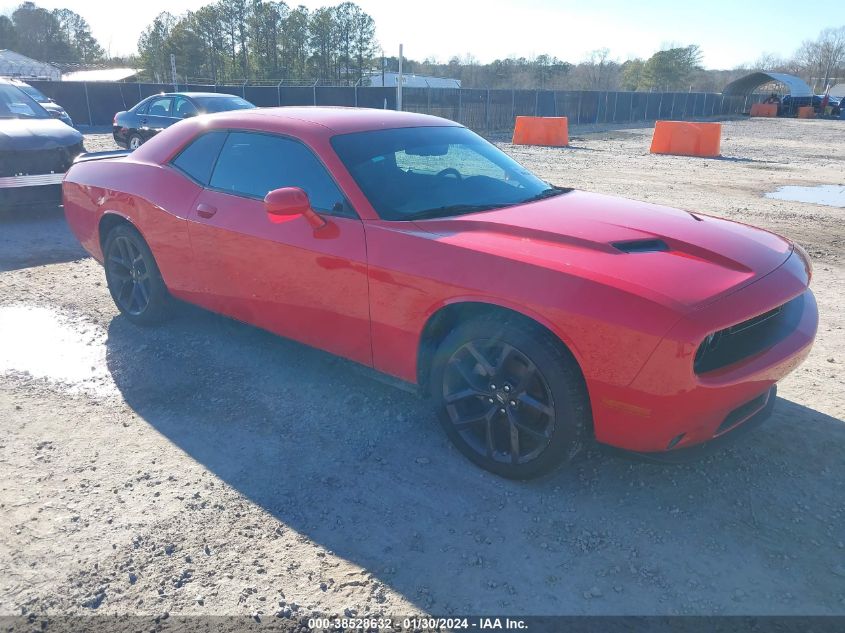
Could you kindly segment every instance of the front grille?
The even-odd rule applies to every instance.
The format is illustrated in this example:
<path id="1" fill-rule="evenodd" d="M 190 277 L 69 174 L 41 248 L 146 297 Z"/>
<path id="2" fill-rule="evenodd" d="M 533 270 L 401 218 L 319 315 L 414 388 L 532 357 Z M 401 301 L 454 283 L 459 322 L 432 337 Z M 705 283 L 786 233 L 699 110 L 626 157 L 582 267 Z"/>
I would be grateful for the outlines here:
<path id="1" fill-rule="evenodd" d="M 723 368 L 762 352 L 786 338 L 796 327 L 802 314 L 804 297 L 803 293 L 787 303 L 737 324 L 709 335 L 699 347 L 694 360 L 694 372 L 701 374 Z"/>
<path id="2" fill-rule="evenodd" d="M 71 146 L 38 150 L 0 151 L 0 177 L 24 175 L 34 175 L 66 172 L 72 163 L 74 158 L 83 151 L 82 142 Z"/>

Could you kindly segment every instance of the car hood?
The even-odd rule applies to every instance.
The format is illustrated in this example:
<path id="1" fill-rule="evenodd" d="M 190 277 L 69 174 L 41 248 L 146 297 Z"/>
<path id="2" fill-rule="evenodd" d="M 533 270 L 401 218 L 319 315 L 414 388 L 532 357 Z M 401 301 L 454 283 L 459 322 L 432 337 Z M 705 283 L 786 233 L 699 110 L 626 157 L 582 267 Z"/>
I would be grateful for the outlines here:
<path id="1" fill-rule="evenodd" d="M 663 206 L 580 191 L 573 191 L 542 201 L 452 218 L 415 221 L 415 226 L 438 240 L 586 277 L 681 308 L 695 309 L 751 283 L 779 267 L 792 253 L 792 243 L 774 234 L 739 223 Z"/>
<path id="2" fill-rule="evenodd" d="M 9 151 L 14 151 L 48 149 L 71 146 L 83 142 L 82 134 L 59 120 L 50 118 L 48 119 L 0 119 L 0 150 Z"/>

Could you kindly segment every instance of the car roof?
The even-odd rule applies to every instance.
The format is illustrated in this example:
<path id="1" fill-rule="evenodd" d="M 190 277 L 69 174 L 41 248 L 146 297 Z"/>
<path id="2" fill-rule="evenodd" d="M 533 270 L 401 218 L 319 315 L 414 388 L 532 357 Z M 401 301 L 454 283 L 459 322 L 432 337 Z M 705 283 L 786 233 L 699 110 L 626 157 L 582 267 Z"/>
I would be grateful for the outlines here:
<path id="1" fill-rule="evenodd" d="M 182 96 L 191 98 L 204 97 L 202 98 L 213 97 L 236 97 L 243 98 L 236 95 L 228 93 L 204 92 L 169 92 L 155 95 L 151 95 L 151 97 L 173 96 Z"/>
<path id="2" fill-rule="evenodd" d="M 165 130 L 130 154 L 130 160 L 158 164 L 166 162 L 188 141 L 204 131 L 215 130 L 238 130 L 284 134 L 296 136 L 315 146 L 327 142 L 333 135 L 399 128 L 422 127 L 464 127 L 453 121 L 429 115 L 381 109 L 373 109 L 346 107 L 300 106 L 279 107 L 233 110 L 212 114 L 208 114 L 181 121 Z"/>
<path id="3" fill-rule="evenodd" d="M 211 115 L 215 122 L 221 124 L 220 127 L 230 126 L 235 127 L 239 124 L 253 123 L 262 128 L 273 129 L 274 119 L 284 119 L 288 123 L 304 123 L 336 134 L 383 129 L 406 127 L 460 126 L 459 124 L 439 117 L 422 114 L 384 109 L 361 108 L 337 106 L 285 106 L 231 111 Z"/>

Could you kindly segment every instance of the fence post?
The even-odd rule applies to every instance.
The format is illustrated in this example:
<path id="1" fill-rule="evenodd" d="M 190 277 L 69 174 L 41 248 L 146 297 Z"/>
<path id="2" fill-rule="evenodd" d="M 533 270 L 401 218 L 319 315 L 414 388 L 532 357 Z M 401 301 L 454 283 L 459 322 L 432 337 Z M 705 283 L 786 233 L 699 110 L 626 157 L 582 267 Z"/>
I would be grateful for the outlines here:
<path id="1" fill-rule="evenodd" d="M 615 91 L 614 107 L 613 112 L 613 123 L 616 123 L 617 110 L 618 100 L 618 91 Z"/>
<path id="2" fill-rule="evenodd" d="M 462 88 L 458 88 L 458 114 L 457 118 L 459 123 L 461 122 L 462 112 Z"/>
<path id="3" fill-rule="evenodd" d="M 672 92 L 672 103 L 671 108 L 670 119 L 674 120 L 675 105 L 676 95 L 677 93 Z"/>
<path id="4" fill-rule="evenodd" d="M 720 115 L 724 115 L 725 114 L 724 109 L 724 94 L 721 94 L 720 107 Z M 715 101 L 714 104 L 715 106 Z"/>
<path id="5" fill-rule="evenodd" d="M 657 116 L 654 120 L 658 120 L 661 118 L 662 114 L 662 106 L 663 98 L 665 93 L 661 91 L 658 106 L 658 111 Z"/>
<path id="6" fill-rule="evenodd" d="M 142 98 L 141 83 L 137 81 L 137 85 L 139 94 L 139 101 L 141 101 L 143 97 Z"/>
<path id="7" fill-rule="evenodd" d="M 313 105 L 316 106 L 317 104 L 317 95 L 316 90 L 317 84 L 319 80 L 315 80 L 315 81 L 312 87 L 313 93 Z"/>
<path id="8" fill-rule="evenodd" d="M 426 80 L 427 86 L 427 114 L 431 115 L 432 114 L 431 97 L 432 88 L 431 87 Z"/>
<path id="9" fill-rule="evenodd" d="M 92 117 L 89 96 L 88 91 L 87 82 L 83 82 L 84 91 L 85 95 L 88 115 L 89 125 L 93 127 L 94 123 Z"/>
<path id="10" fill-rule="evenodd" d="M 490 90 L 488 87 L 486 96 L 485 115 L 485 129 L 489 131 L 490 129 Z"/>
<path id="11" fill-rule="evenodd" d="M 534 117 L 539 116 L 538 109 L 539 95 L 539 91 L 535 90 L 535 102 Z"/>
<path id="12" fill-rule="evenodd" d="M 582 100 L 583 92 L 579 90 L 578 95 L 577 107 L 576 116 L 576 125 L 580 125 L 580 117 Z"/>
<path id="13" fill-rule="evenodd" d="M 277 105 L 281 107 L 281 85 L 284 80 L 280 80 L 280 81 L 277 85 Z"/>
<path id="14" fill-rule="evenodd" d="M 515 89 L 512 89 L 512 110 L 511 119 L 515 119 Z"/>

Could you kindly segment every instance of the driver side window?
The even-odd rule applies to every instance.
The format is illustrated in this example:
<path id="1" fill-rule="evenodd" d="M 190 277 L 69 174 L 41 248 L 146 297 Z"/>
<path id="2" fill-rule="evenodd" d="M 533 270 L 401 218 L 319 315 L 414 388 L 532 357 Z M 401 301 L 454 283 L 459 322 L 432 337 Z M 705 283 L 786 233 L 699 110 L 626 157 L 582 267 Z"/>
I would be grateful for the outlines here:
<path id="1" fill-rule="evenodd" d="M 148 116 L 158 116 L 167 117 L 171 116 L 171 107 L 172 99 L 168 97 L 156 99 L 150 102 L 148 109 Z"/>
<path id="2" fill-rule="evenodd" d="M 348 217 L 356 217 L 351 207 L 323 165 L 305 145 L 292 139 L 259 132 L 233 132 L 229 133 L 218 158 L 210 182 L 210 187 L 228 193 L 262 199 L 272 190 L 285 187 L 299 187 L 306 192 L 314 209 L 329 214 Z"/>

